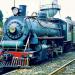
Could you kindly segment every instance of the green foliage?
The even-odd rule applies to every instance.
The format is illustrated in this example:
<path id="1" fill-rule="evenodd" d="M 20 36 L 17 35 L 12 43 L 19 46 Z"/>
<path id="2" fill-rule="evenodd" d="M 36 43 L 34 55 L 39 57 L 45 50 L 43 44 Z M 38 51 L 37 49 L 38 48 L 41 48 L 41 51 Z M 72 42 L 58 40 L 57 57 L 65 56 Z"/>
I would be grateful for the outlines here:
<path id="1" fill-rule="evenodd" d="M 3 26 L 3 22 L 1 20 L 0 22 L 0 28 L 4 27 Z"/>
<path id="2" fill-rule="evenodd" d="M 3 15 L 1 9 L 0 11 L 0 26 L 2 29 L 3 25 Z"/>
<path id="3" fill-rule="evenodd" d="M 3 15 L 1 9 L 0 11 L 0 21 L 4 20 L 3 19 Z"/>

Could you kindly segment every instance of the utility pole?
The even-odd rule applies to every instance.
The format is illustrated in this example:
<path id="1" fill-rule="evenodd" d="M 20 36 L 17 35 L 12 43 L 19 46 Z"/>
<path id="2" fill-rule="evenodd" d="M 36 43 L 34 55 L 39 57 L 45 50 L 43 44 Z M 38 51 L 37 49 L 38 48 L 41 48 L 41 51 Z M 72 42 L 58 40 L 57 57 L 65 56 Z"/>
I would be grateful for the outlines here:
<path id="1" fill-rule="evenodd" d="M 15 6 L 15 0 L 14 1 L 14 8 Z"/>

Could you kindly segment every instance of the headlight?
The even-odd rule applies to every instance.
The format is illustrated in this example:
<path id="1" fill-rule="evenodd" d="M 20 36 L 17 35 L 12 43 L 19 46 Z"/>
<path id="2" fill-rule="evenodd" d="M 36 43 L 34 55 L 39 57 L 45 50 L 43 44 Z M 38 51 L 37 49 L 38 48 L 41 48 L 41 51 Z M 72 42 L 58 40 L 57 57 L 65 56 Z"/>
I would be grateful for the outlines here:
<path id="1" fill-rule="evenodd" d="M 12 7 L 12 11 L 14 15 L 18 15 L 19 11 L 19 9 L 15 7 Z"/>
<path id="2" fill-rule="evenodd" d="M 29 57 L 33 57 L 33 54 L 29 54 Z"/>

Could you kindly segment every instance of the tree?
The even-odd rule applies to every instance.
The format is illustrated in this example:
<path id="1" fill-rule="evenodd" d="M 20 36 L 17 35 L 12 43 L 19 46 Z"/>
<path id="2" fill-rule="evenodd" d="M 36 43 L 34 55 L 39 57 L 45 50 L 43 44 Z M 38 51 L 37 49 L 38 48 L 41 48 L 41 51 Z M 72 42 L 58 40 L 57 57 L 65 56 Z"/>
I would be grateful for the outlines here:
<path id="1" fill-rule="evenodd" d="M 3 14 L 1 10 L 0 11 L 0 25 L 1 29 L 3 25 Z"/>

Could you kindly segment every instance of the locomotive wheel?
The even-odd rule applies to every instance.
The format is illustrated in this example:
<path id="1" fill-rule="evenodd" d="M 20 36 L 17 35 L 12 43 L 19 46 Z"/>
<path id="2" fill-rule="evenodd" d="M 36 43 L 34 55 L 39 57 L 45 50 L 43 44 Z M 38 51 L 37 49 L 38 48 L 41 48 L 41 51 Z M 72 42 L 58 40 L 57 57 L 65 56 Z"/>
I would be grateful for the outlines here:
<path id="1" fill-rule="evenodd" d="M 65 42 L 64 45 L 64 51 L 63 52 L 65 53 L 71 51 L 72 46 L 71 42 Z"/>
<path id="2" fill-rule="evenodd" d="M 54 49 L 54 53 L 58 56 L 58 55 L 63 53 L 63 46 L 60 46 Z"/>

